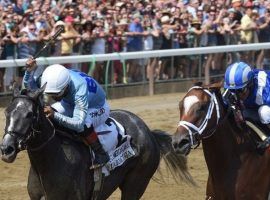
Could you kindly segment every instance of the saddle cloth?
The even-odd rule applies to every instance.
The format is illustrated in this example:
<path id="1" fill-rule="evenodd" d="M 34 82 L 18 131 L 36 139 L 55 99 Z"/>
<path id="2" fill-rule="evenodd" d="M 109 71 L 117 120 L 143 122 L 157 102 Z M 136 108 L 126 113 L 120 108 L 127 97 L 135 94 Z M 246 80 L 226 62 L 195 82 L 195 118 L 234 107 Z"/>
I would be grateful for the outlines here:
<path id="1" fill-rule="evenodd" d="M 115 168 L 120 166 L 128 159 L 136 155 L 136 154 L 132 147 L 131 146 L 131 136 L 125 134 L 125 130 L 123 126 L 118 122 L 114 119 L 110 117 L 105 123 L 97 127 L 95 127 L 95 131 L 96 131 L 99 139 L 105 151 L 109 154 L 110 160 L 104 167 L 103 165 L 102 172 L 106 175 L 104 176 L 108 176 L 110 171 L 114 170 Z"/>

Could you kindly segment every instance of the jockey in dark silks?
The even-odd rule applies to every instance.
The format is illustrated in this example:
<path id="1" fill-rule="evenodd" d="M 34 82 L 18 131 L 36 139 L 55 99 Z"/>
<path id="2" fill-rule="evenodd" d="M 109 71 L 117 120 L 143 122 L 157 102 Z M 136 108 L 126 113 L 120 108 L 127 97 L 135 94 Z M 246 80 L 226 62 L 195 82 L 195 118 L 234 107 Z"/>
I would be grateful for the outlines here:
<path id="1" fill-rule="evenodd" d="M 99 140 L 94 128 L 104 123 L 108 119 L 110 112 L 110 108 L 107 102 L 105 93 L 101 86 L 91 77 L 81 72 L 70 70 L 59 64 L 55 64 L 47 67 L 44 71 L 41 77 L 41 82 L 40 87 L 45 86 L 44 93 L 56 101 L 57 102 L 49 106 L 45 106 L 44 109 L 45 114 L 62 126 L 71 129 L 82 135 L 89 146 L 90 145 L 95 153 L 95 158 L 94 167 L 104 166 L 109 160 L 109 156 L 104 150 Z M 24 76 L 23 83 L 26 88 L 38 88 L 38 82 L 31 76 L 31 72 L 36 67 L 34 59 L 28 59 L 26 66 L 26 71 Z"/>
<path id="2" fill-rule="evenodd" d="M 243 62 L 237 62 L 230 65 L 227 69 L 225 75 L 224 88 L 229 90 L 231 93 L 236 95 L 241 102 L 245 109 L 251 109 L 256 110 L 259 117 L 259 123 L 270 128 L 270 72 L 262 70 L 253 69 L 247 64 Z M 263 142 L 259 144 L 259 148 L 265 149 L 269 146 L 270 142 L 270 137 L 268 136 Z"/>

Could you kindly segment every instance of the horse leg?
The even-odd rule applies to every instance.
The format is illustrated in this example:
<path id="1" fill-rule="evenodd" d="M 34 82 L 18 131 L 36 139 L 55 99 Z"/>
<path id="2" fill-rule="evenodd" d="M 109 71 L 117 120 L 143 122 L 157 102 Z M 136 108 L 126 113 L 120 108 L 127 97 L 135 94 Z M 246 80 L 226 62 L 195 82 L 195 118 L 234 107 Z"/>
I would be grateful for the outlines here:
<path id="1" fill-rule="evenodd" d="M 130 173 L 126 175 L 123 181 L 119 187 L 120 187 L 121 193 L 121 200 L 138 200 L 141 198 L 145 191 L 150 181 L 158 166 L 159 161 L 158 159 L 156 163 L 154 158 L 150 161 L 152 162 L 148 161 L 147 165 L 145 165 L 141 163 L 137 163 L 137 167 L 136 167 L 130 171 Z M 153 164 L 152 165 L 152 166 L 149 165 Z"/>
<path id="2" fill-rule="evenodd" d="M 121 191 L 121 200 L 139 200 L 145 191 L 148 184 L 151 179 L 151 177 L 144 176 L 141 172 L 142 171 L 137 171 L 137 173 L 133 173 L 127 177 L 125 179 L 120 187 Z"/>
<path id="3" fill-rule="evenodd" d="M 28 178 L 27 190 L 31 200 L 41 200 L 42 198 L 45 199 L 42 191 L 42 187 L 37 174 L 33 168 L 31 166 L 30 168 Z"/>
<path id="4" fill-rule="evenodd" d="M 210 176 L 209 174 L 207 182 L 206 195 L 206 200 L 210 199 L 214 199 L 215 195 L 214 197 L 214 190 L 212 180 L 211 174 Z"/>

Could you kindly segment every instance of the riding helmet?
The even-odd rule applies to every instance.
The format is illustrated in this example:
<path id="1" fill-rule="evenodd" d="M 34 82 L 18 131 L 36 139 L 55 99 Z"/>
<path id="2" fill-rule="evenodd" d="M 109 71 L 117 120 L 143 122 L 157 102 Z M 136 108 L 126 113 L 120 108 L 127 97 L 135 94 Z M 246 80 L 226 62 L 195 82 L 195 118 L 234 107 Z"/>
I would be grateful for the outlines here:
<path id="1" fill-rule="evenodd" d="M 254 73 L 249 65 L 243 62 L 237 62 L 228 66 L 228 67 L 226 70 L 225 75 L 224 88 L 229 89 L 239 89 L 243 88 L 253 79 Z"/>
<path id="2" fill-rule="evenodd" d="M 43 86 L 46 82 L 46 87 L 44 91 L 46 93 L 58 93 L 62 91 L 69 83 L 71 79 L 69 72 L 69 70 L 63 66 L 59 64 L 55 64 L 48 66 L 44 71 L 41 78 L 41 86 Z"/>

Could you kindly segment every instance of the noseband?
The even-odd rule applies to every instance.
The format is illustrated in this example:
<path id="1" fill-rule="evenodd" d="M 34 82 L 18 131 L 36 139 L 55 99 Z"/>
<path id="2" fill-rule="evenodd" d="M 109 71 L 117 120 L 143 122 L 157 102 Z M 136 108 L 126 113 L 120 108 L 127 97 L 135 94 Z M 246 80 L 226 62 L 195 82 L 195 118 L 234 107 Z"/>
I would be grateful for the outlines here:
<path id="1" fill-rule="evenodd" d="M 197 141 L 195 144 L 194 139 L 195 135 L 199 135 L 200 138 L 207 138 L 211 136 L 215 131 L 217 126 L 212 130 L 211 131 L 207 136 L 203 136 L 202 134 L 203 132 L 206 128 L 210 119 L 211 119 L 213 112 L 214 108 L 216 108 L 216 114 L 217 118 L 216 121 L 216 125 L 219 125 L 218 124 L 220 117 L 220 109 L 215 93 L 212 93 L 208 90 L 202 87 L 198 86 L 193 86 L 195 87 L 190 88 L 188 92 L 192 90 L 193 89 L 201 89 L 210 96 L 210 103 L 208 109 L 208 110 L 204 119 L 200 126 L 198 127 L 192 123 L 182 120 L 179 121 L 178 127 L 182 126 L 183 127 L 188 131 L 191 143 L 192 148 L 196 148 L 199 145 Z"/>

